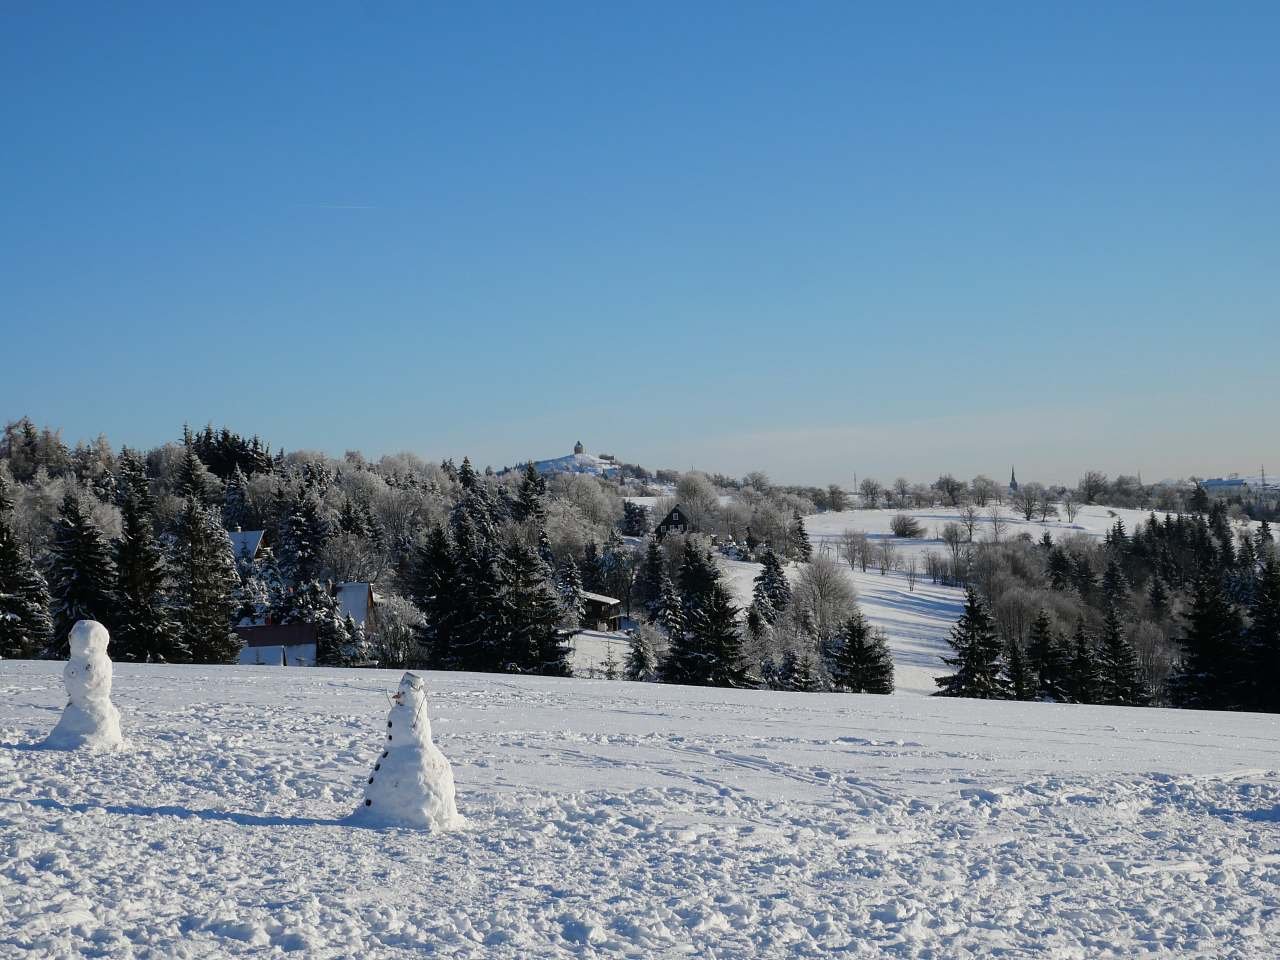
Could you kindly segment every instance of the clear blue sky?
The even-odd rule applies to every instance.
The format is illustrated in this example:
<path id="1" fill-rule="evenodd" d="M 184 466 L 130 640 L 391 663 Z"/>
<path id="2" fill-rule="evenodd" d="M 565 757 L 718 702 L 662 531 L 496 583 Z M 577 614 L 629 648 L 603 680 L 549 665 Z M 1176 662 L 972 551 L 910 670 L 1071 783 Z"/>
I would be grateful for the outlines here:
<path id="1" fill-rule="evenodd" d="M 462 456 L 497 465 L 565 452 L 574 440 L 648 464 L 742 472 L 756 465 L 792 482 L 985 472 L 1070 480 L 1086 467 L 1156 477 L 1280 466 L 1280 56 L 1280 4 L 1048 4 L 662 3 L 528 4 L 322 3 L 14 3 L 0 6 L 0 415 L 60 425 L 71 441 L 105 431 L 115 443 L 152 444 L 177 436 L 183 422 L 226 424 L 287 447 Z"/>

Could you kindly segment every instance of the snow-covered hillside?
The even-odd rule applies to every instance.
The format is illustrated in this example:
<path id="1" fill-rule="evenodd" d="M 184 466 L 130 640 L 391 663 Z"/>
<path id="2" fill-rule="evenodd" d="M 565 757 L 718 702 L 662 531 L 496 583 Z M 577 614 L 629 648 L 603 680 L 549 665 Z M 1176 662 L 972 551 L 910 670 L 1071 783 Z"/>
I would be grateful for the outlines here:
<path id="1" fill-rule="evenodd" d="M 560 457 L 534 462 L 535 469 L 542 474 L 555 474 L 560 473 L 583 474 L 605 477 L 617 476 L 619 469 L 615 462 L 585 453 L 574 453 Z"/>
<path id="2" fill-rule="evenodd" d="M 0 672 L 0 956 L 215 957 L 252 955 L 517 957 L 984 956 L 1270 958 L 1280 952 L 1280 717 L 912 698 L 727 691 L 617 682 L 427 674 L 435 739 L 453 763 L 466 830 L 441 835 L 347 826 L 379 747 L 395 673 L 118 665 L 114 694 L 131 747 L 124 753 L 96 755 L 35 750 L 64 706 L 59 664 L 9 661 Z"/>

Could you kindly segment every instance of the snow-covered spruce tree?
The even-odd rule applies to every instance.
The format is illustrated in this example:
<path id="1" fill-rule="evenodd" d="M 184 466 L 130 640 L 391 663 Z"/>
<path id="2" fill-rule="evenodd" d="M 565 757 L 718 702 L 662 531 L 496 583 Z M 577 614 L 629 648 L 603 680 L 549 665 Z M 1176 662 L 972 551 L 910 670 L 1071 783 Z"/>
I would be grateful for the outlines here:
<path id="1" fill-rule="evenodd" d="M 629 651 L 625 666 L 625 678 L 632 681 L 652 681 L 656 679 L 657 671 L 657 659 L 655 649 L 656 635 L 652 626 L 643 624 L 629 636 Z"/>
<path id="2" fill-rule="evenodd" d="M 148 505 L 149 499 L 139 486 L 131 485 L 122 503 L 122 533 L 115 545 L 118 608 L 111 636 L 114 659 L 138 662 L 188 662 L 191 653 L 180 636 L 179 628 L 170 611 L 170 579 L 163 552 L 154 532 Z"/>
<path id="3" fill-rule="evenodd" d="M 187 443 L 185 447 L 183 457 L 174 480 L 174 493 L 184 499 L 194 499 L 203 504 L 208 496 L 210 474 L 200 459 L 191 443 Z"/>
<path id="4" fill-rule="evenodd" d="M 798 510 L 794 512 L 791 524 L 788 530 L 788 542 L 789 552 L 792 557 L 802 563 L 809 562 L 812 556 L 812 546 L 802 517 Z"/>
<path id="5" fill-rule="evenodd" d="M 1136 706 L 1147 705 L 1149 698 L 1141 676 L 1136 652 L 1126 636 L 1116 606 L 1109 605 L 1100 639 L 1099 688 L 1099 701 L 1104 704 Z"/>
<path id="6" fill-rule="evenodd" d="M 1245 635 L 1245 675 L 1247 679 L 1244 701 L 1246 709 L 1271 712 L 1280 711 L 1280 685 L 1276 682 L 1280 675 L 1280 563 L 1273 553 L 1266 553 L 1250 612 L 1250 622 Z"/>
<path id="7" fill-rule="evenodd" d="M 765 617 L 770 625 L 777 623 L 777 617 L 791 605 L 793 593 L 780 558 L 772 548 L 766 548 L 762 558 L 762 569 L 755 579 L 753 587 L 753 601 L 759 606 L 761 615 Z"/>
<path id="8" fill-rule="evenodd" d="M 1148 594 L 1148 603 L 1153 620 L 1158 623 L 1163 623 L 1167 620 L 1170 610 L 1170 603 L 1167 590 L 1162 578 L 1158 571 L 1153 574 Z"/>
<path id="9" fill-rule="evenodd" d="M 936 679 L 939 690 L 935 695 L 989 699 L 1004 699 L 1007 694 L 1001 667 L 1001 644 L 985 602 L 971 586 L 967 591 L 964 612 L 952 629 L 949 641 L 956 656 L 942 659 L 945 664 L 956 669 L 954 674 Z"/>
<path id="10" fill-rule="evenodd" d="M 815 657 L 807 651 L 797 655 L 788 652 L 788 656 L 794 656 L 793 664 L 788 668 L 784 666 L 784 670 L 789 674 L 787 681 L 787 690 L 806 693 L 817 692 L 822 689 L 823 681 L 819 670 L 815 664 Z"/>
<path id="11" fill-rule="evenodd" d="M 546 516 L 545 498 L 546 490 L 546 481 L 531 461 L 525 467 L 524 475 L 518 491 L 514 515 L 519 522 L 531 521 L 540 525 L 545 522 Z"/>
<path id="12" fill-rule="evenodd" d="M 650 538 L 646 545 L 645 555 L 637 581 L 640 599 L 651 619 L 655 617 L 661 590 L 662 579 L 665 573 L 665 559 L 656 539 Z"/>
<path id="13" fill-rule="evenodd" d="M 280 526 L 280 541 L 278 555 L 281 570 L 287 580 L 295 585 L 317 578 L 321 572 L 323 550 L 331 535 L 330 526 L 316 494 L 303 489 L 290 501 Z"/>
<path id="14" fill-rule="evenodd" d="M 178 517 L 171 561 L 175 584 L 173 613 L 178 626 L 178 641 L 196 663 L 235 663 L 243 644 L 242 640 L 231 628 L 237 607 L 236 594 L 239 584 L 229 537 L 221 525 L 219 513 L 190 498 Z"/>
<path id="15" fill-rule="evenodd" d="M 1028 666 L 1027 659 L 1020 643 L 1015 637 L 1009 639 L 1005 646 L 1003 677 L 1005 688 L 1010 699 L 1020 701 L 1028 701 L 1034 699 L 1036 688 L 1035 678 Z"/>
<path id="16" fill-rule="evenodd" d="M 237 464 L 228 479 L 224 488 L 222 512 L 224 526 L 230 530 L 254 528 L 255 518 L 249 501 L 248 478 Z"/>
<path id="17" fill-rule="evenodd" d="M 700 549 L 695 538 L 691 537 L 685 541 L 679 577 L 679 585 L 686 623 L 691 625 L 693 614 L 708 602 L 715 587 L 719 584 L 720 574 L 709 552 Z"/>
<path id="18" fill-rule="evenodd" d="M 343 630 L 346 635 L 346 642 L 337 647 L 337 658 L 342 666 L 367 665 L 372 661 L 373 651 L 369 643 L 363 626 L 356 622 L 352 615 L 347 614 L 343 621 Z"/>
<path id="19" fill-rule="evenodd" d="M 563 613 L 560 599 L 554 587 L 549 569 L 537 554 L 517 541 L 512 541 L 504 551 L 503 564 L 506 569 L 506 584 L 500 626 L 504 648 L 501 667 L 507 671 L 527 672 L 548 676 L 571 676 L 567 635 L 559 628 Z"/>
<path id="20" fill-rule="evenodd" d="M 1035 698 L 1063 702 L 1067 700 L 1066 679 L 1068 671 L 1067 656 L 1059 637 L 1055 635 L 1048 612 L 1042 608 L 1038 613 L 1030 628 L 1027 649 L 1028 666 L 1035 686 Z"/>
<path id="21" fill-rule="evenodd" d="M 623 505 L 622 531 L 626 536 L 639 537 L 646 536 L 650 530 L 649 510 L 642 505 L 626 500 Z"/>
<path id="22" fill-rule="evenodd" d="M 1196 582 L 1181 641 L 1184 651 L 1184 658 L 1171 684 L 1172 699 L 1176 706 L 1198 709 L 1229 709 L 1239 705 L 1243 686 L 1239 672 L 1243 664 L 1243 624 L 1239 613 L 1226 598 L 1217 576 L 1211 573 L 1201 575 Z"/>
<path id="23" fill-rule="evenodd" d="M 684 606 L 672 580 L 663 570 L 660 574 L 659 598 L 654 611 L 654 621 L 668 637 L 674 639 L 684 630 L 685 624 Z"/>
<path id="24" fill-rule="evenodd" d="M 856 610 L 844 624 L 840 633 L 841 642 L 835 652 L 832 667 L 833 680 L 838 690 L 851 693 L 890 694 L 894 688 L 894 666 L 883 632 L 871 628 L 860 610 Z"/>
<path id="25" fill-rule="evenodd" d="M 316 664 L 322 666 L 349 666 L 362 652 L 363 635 L 354 638 L 350 629 L 357 626 L 351 618 L 343 616 L 339 601 L 327 584 L 312 579 L 281 596 L 279 604 L 272 612 L 273 619 L 279 624 L 309 624 L 316 628 Z"/>
<path id="26" fill-rule="evenodd" d="M 563 610 L 562 624 L 569 630 L 580 630 L 585 614 L 585 605 L 582 579 L 576 563 L 570 556 L 561 567 L 557 581 Z"/>
<path id="27" fill-rule="evenodd" d="M 726 589 L 717 581 L 712 586 L 707 596 L 694 610 L 684 631 L 672 638 L 667 655 L 661 666 L 661 677 L 664 682 L 711 686 L 737 687 L 745 685 L 746 673 L 741 662 L 741 638 L 737 621 L 739 612 Z"/>
<path id="28" fill-rule="evenodd" d="M 580 573 L 584 589 L 591 592 L 602 592 L 605 588 L 605 573 L 603 560 L 601 556 L 598 544 L 593 539 L 585 544 L 582 560 L 580 567 Z"/>
<path id="29" fill-rule="evenodd" d="M 116 575 L 109 547 L 93 520 L 85 503 L 76 491 L 70 489 L 64 497 L 59 517 L 55 522 L 50 549 L 48 577 L 54 623 L 54 636 L 50 656 L 63 659 L 68 653 L 67 638 L 71 628 L 78 620 L 95 620 L 113 629 L 116 606 L 115 587 Z"/>
<path id="30" fill-rule="evenodd" d="M 1078 621 L 1072 642 L 1072 653 L 1069 663 L 1067 689 L 1072 702 L 1082 704 L 1093 704 L 1098 702 L 1101 682 L 1098 658 L 1093 639 L 1085 629 L 1083 621 Z"/>
<path id="31" fill-rule="evenodd" d="M 425 652 L 428 667 L 439 669 L 457 669 L 453 638 L 458 620 L 456 600 L 458 585 L 457 565 L 447 535 L 441 527 L 435 526 L 416 550 L 406 587 L 410 599 L 423 613 L 418 646 Z"/>
<path id="32" fill-rule="evenodd" d="M 0 659 L 33 658 L 47 649 L 52 637 L 52 621 L 49 610 L 49 597 L 45 580 L 26 555 L 13 531 L 13 504 L 4 477 L 0 473 Z"/>
<path id="33" fill-rule="evenodd" d="M 1107 603 L 1114 606 L 1122 605 L 1127 602 L 1129 594 L 1129 582 L 1118 560 L 1114 556 L 1108 559 L 1102 578 L 1102 592 Z"/>

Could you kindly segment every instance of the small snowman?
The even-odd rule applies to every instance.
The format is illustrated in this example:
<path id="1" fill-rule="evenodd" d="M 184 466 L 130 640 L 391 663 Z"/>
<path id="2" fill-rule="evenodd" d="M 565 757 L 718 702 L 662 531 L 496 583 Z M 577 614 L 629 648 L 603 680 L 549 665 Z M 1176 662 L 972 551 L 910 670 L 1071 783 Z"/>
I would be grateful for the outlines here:
<path id="1" fill-rule="evenodd" d="M 383 749 L 368 779 L 363 804 L 356 812 L 356 820 L 378 825 L 411 827 L 436 831 L 458 828 L 466 823 L 456 810 L 454 780 L 450 763 L 432 741 L 430 724 L 426 709 L 426 690 L 422 679 L 413 673 L 404 673 L 388 715 Z"/>
<path id="2" fill-rule="evenodd" d="M 63 671 L 65 685 L 70 699 L 59 722 L 46 739 L 45 746 L 55 749 L 78 749 L 115 750 L 123 744 L 119 713 L 110 700 L 112 681 L 112 664 L 106 653 L 109 640 L 109 633 L 102 624 L 91 620 L 81 620 L 75 624 L 69 635 L 70 657 Z"/>

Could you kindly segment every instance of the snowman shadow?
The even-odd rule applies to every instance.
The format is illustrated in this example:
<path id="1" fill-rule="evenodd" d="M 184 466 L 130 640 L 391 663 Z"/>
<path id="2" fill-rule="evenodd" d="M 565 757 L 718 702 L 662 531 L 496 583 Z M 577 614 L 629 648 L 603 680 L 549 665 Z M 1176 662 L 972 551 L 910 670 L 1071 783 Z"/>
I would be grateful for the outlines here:
<path id="1" fill-rule="evenodd" d="M 331 818 L 264 815 L 225 810 L 194 809 L 178 805 L 164 805 L 73 803 L 66 803 L 46 798 L 17 799 L 0 797 L 0 803 L 22 803 L 61 813 L 83 813 L 100 811 L 116 815 L 148 817 L 170 817 L 211 822 L 224 822 L 253 827 L 285 827 L 360 826 L 350 821 L 350 816 Z"/>

